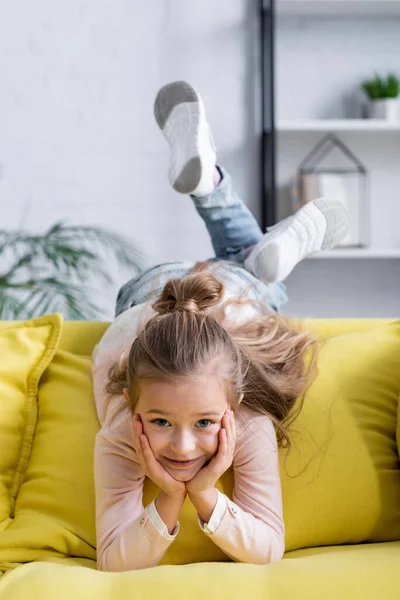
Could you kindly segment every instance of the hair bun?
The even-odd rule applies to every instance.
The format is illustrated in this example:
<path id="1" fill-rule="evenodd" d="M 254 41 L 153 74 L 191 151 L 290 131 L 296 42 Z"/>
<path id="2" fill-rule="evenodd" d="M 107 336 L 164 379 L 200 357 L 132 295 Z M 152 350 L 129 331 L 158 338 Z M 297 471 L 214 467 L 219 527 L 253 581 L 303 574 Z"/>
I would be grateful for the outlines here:
<path id="1" fill-rule="evenodd" d="M 204 311 L 209 308 L 218 304 L 222 299 L 224 288 L 222 283 L 213 275 L 207 271 L 200 271 L 202 272 L 191 273 L 180 279 L 172 279 L 167 282 L 159 297 L 152 306 L 153 310 L 160 315 L 171 313 L 177 311 L 185 311 L 189 313 L 196 314 Z"/>

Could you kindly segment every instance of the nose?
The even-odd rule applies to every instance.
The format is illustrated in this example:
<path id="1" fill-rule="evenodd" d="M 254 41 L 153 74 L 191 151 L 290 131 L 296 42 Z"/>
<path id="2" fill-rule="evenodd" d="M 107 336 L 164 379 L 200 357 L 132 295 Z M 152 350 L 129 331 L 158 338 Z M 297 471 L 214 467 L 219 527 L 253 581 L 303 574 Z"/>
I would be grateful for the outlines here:
<path id="1" fill-rule="evenodd" d="M 183 457 L 188 455 L 196 449 L 196 442 L 195 438 L 191 432 L 185 431 L 181 431 L 176 433 L 170 444 L 171 449 L 175 454 L 176 456 Z"/>

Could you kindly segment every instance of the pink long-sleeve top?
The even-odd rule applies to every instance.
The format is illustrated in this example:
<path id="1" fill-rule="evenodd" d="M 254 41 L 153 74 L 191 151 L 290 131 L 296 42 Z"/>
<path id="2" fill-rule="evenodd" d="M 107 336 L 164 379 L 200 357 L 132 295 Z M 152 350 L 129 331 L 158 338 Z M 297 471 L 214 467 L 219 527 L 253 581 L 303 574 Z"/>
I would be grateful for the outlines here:
<path id="1" fill-rule="evenodd" d="M 156 566 L 179 533 L 179 522 L 171 535 L 157 512 L 154 501 L 143 507 L 143 485 L 145 476 L 136 457 L 131 419 L 126 408 L 115 417 L 115 402 L 122 400 L 116 398 L 111 402 L 104 390 L 109 368 L 124 352 L 128 351 L 138 327 L 143 308 L 135 307 L 121 314 L 109 328 L 94 351 L 92 369 L 96 406 L 101 426 L 95 444 L 95 476 L 97 547 L 98 569 L 106 571 L 120 571 L 140 569 Z M 237 436 L 233 463 L 234 485 L 231 499 L 219 492 L 216 506 L 208 523 L 198 520 L 198 525 L 227 556 L 237 562 L 265 564 L 282 558 L 284 551 L 284 529 L 277 443 L 273 424 L 267 416 L 242 408 L 237 411 Z"/>

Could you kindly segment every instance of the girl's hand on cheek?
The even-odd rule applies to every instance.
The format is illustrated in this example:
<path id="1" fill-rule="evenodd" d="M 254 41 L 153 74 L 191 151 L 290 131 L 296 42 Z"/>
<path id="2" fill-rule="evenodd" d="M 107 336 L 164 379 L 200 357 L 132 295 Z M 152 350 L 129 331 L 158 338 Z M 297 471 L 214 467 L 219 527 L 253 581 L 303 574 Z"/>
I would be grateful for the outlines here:
<path id="1" fill-rule="evenodd" d="M 219 432 L 219 445 L 217 453 L 211 460 L 208 465 L 204 467 L 196 474 L 194 478 L 186 483 L 186 487 L 189 494 L 194 496 L 213 489 L 217 481 L 232 464 L 234 454 L 236 439 L 236 433 L 235 418 L 232 410 L 228 409 L 225 413 L 222 419 L 222 426 Z"/>
<path id="2" fill-rule="evenodd" d="M 139 414 L 134 414 L 134 439 L 137 456 L 140 464 L 144 471 L 146 476 L 154 482 L 166 495 L 171 497 L 179 494 L 186 496 L 186 487 L 184 482 L 177 481 L 169 474 L 155 457 L 147 437 L 143 431 L 143 425 Z"/>

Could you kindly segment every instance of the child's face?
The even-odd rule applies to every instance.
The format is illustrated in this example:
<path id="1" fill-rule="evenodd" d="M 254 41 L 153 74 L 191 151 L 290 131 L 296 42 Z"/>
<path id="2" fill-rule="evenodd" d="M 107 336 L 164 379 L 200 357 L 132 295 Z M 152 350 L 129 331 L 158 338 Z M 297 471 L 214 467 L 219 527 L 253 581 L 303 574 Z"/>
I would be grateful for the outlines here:
<path id="1" fill-rule="evenodd" d="M 221 428 L 221 421 L 225 412 L 229 407 L 225 387 L 211 379 L 204 378 L 198 381 L 174 382 L 151 382 L 142 384 L 135 412 L 140 415 L 145 433 L 156 458 L 175 479 L 183 482 L 190 481 L 203 466 L 216 454 L 218 447 L 218 433 Z"/>

